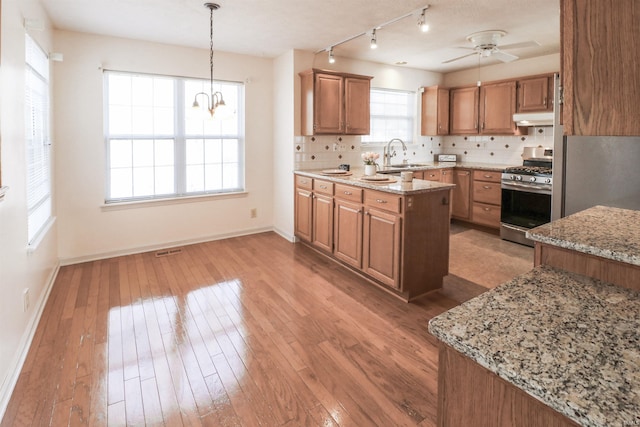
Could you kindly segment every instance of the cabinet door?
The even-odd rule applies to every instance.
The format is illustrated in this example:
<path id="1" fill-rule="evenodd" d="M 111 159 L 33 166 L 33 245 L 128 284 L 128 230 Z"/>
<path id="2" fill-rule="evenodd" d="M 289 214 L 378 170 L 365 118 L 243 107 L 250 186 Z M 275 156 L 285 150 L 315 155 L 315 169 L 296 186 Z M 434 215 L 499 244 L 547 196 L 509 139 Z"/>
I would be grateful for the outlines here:
<path id="1" fill-rule="evenodd" d="M 471 175 L 469 170 L 454 170 L 454 183 L 457 186 L 453 189 L 452 202 L 452 216 L 462 219 L 470 219 L 470 193 Z"/>
<path id="2" fill-rule="evenodd" d="M 333 236 L 333 198 L 322 195 L 314 194 L 313 199 L 313 223 L 312 244 L 321 249 L 328 252 L 332 252 Z"/>
<path id="3" fill-rule="evenodd" d="M 466 88 L 452 89 L 450 92 L 451 112 L 450 123 L 450 134 L 454 135 L 467 134 L 478 134 L 478 99 L 479 91 L 477 87 Z"/>
<path id="4" fill-rule="evenodd" d="M 422 95 L 421 133 L 421 135 L 449 135 L 449 89 L 433 86 L 424 88 Z"/>
<path id="5" fill-rule="evenodd" d="M 329 74 L 317 73 L 315 77 L 314 102 L 314 133 L 319 134 L 325 133 L 329 134 L 344 133 L 343 101 L 343 77 Z"/>
<path id="6" fill-rule="evenodd" d="M 441 182 L 446 183 L 453 184 L 454 182 L 453 169 L 444 169 L 442 170 L 441 171 Z"/>
<path id="7" fill-rule="evenodd" d="M 357 78 L 347 77 L 345 80 L 345 118 L 346 122 L 345 133 L 357 135 L 368 135 L 370 132 L 370 80 Z"/>
<path id="8" fill-rule="evenodd" d="M 550 98 L 551 78 L 548 76 L 544 76 L 521 80 L 517 81 L 517 113 L 530 112 L 553 111 L 552 93 Z"/>
<path id="9" fill-rule="evenodd" d="M 638 0 L 593 1 L 561 0 L 561 58 L 563 97 L 563 122 L 565 135 L 620 136 L 640 136 L 640 71 L 638 51 L 638 41 L 640 37 L 640 9 Z"/>
<path id="10" fill-rule="evenodd" d="M 424 178 L 422 179 L 433 181 L 441 181 L 442 175 L 442 171 L 438 169 L 433 169 L 429 170 L 425 170 L 424 173 Z"/>
<path id="11" fill-rule="evenodd" d="M 308 190 L 300 188 L 296 188 L 295 199 L 295 235 L 300 238 L 309 242 L 311 241 L 312 235 L 312 192 Z"/>
<path id="12" fill-rule="evenodd" d="M 362 267 L 362 249 L 363 227 L 363 205 L 337 199 L 336 198 L 335 203 L 334 232 L 334 256 L 342 261 L 359 269 Z"/>
<path id="13" fill-rule="evenodd" d="M 400 261 L 401 227 L 401 217 L 371 208 L 367 208 L 365 213 L 364 224 L 364 246 L 363 271 L 383 283 L 394 288 L 399 288 L 400 283 L 399 270 Z"/>
<path id="14" fill-rule="evenodd" d="M 480 115 L 481 127 L 480 132 L 484 134 L 513 134 L 515 130 L 515 125 L 513 121 L 513 114 L 515 113 L 516 97 L 516 81 L 483 85 L 480 92 Z"/>

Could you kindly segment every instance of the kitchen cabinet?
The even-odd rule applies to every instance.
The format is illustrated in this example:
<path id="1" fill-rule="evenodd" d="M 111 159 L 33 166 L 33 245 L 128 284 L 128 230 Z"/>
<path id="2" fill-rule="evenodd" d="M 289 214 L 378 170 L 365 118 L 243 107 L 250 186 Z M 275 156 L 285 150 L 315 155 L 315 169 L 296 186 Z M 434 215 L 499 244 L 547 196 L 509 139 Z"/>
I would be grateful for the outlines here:
<path id="1" fill-rule="evenodd" d="M 363 224 L 363 213 L 362 196 L 363 190 L 349 186 L 336 183 L 335 190 L 334 238 L 334 256 L 338 259 L 358 269 L 362 268 Z"/>
<path id="2" fill-rule="evenodd" d="M 400 288 L 399 264 L 400 260 L 401 227 L 402 221 L 399 215 L 400 209 L 401 197 L 381 192 L 365 190 L 364 248 L 363 271 L 383 283 L 394 288 Z"/>
<path id="3" fill-rule="evenodd" d="M 454 218 L 466 220 L 470 220 L 470 203 L 471 181 L 471 170 L 456 168 L 453 173 L 453 181 L 456 186 L 452 191 L 452 210 L 451 214 Z"/>
<path id="4" fill-rule="evenodd" d="M 553 111 L 553 75 L 544 75 L 517 80 L 517 102 L 516 113 L 541 112 L 546 112 Z"/>
<path id="5" fill-rule="evenodd" d="M 333 248 L 333 183 L 328 181 L 313 179 L 313 196 L 312 205 L 313 209 L 312 216 L 312 234 L 311 243 L 318 248 L 327 252 L 332 252 Z"/>
<path id="6" fill-rule="evenodd" d="M 441 169 L 441 177 L 440 181 L 444 183 L 454 184 L 454 176 L 453 174 L 454 170 L 452 169 Z"/>
<path id="7" fill-rule="evenodd" d="M 423 179 L 431 181 L 436 181 L 440 182 L 442 179 L 442 171 L 439 169 L 431 169 L 423 171 Z"/>
<path id="8" fill-rule="evenodd" d="M 312 202 L 313 198 L 312 187 L 312 179 L 307 177 L 300 176 L 296 176 L 295 183 L 295 207 L 294 230 L 295 235 L 304 240 L 310 242 L 312 238 Z"/>
<path id="9" fill-rule="evenodd" d="M 455 135 L 474 134 L 478 134 L 478 108 L 479 90 L 477 86 L 472 87 L 456 88 L 450 90 L 450 103 L 451 107 L 450 128 L 450 134 Z"/>
<path id="10" fill-rule="evenodd" d="M 515 112 L 516 100 L 516 81 L 506 81 L 497 83 L 485 84 L 480 88 L 479 127 L 479 133 L 484 134 L 514 134 L 516 127 L 512 117 Z"/>
<path id="11" fill-rule="evenodd" d="M 312 69 L 301 73 L 301 131 L 303 135 L 338 134 L 367 135 L 370 130 L 370 77 Z"/>
<path id="12" fill-rule="evenodd" d="M 296 173 L 296 200 L 294 216 L 297 224 L 311 223 L 312 227 L 311 238 L 300 233 L 308 233 L 307 228 L 296 225 L 295 232 L 302 242 L 348 267 L 382 288 L 407 301 L 441 287 L 443 278 L 448 272 L 450 187 L 437 188 L 431 191 L 402 194 L 375 190 L 319 177 L 312 178 Z M 312 193 L 313 206 L 310 218 L 308 211 L 308 193 Z M 298 204 L 298 194 L 305 194 Z M 312 181 L 311 188 L 305 180 Z"/>
<path id="13" fill-rule="evenodd" d="M 640 102 L 640 61 L 637 44 L 640 39 L 640 8 L 637 0 L 595 1 L 577 0 L 561 0 L 561 72 L 563 92 L 563 122 L 565 135 L 630 136 L 640 135 Z"/>
<path id="14" fill-rule="evenodd" d="M 421 98 L 422 103 L 421 120 L 421 135 L 449 135 L 449 98 L 450 96 L 449 89 L 436 86 L 424 87 Z"/>
<path id="15" fill-rule="evenodd" d="M 471 218 L 473 223 L 482 225 L 497 229 L 500 228 L 501 199 L 501 173 L 492 171 L 482 170 L 473 170 L 473 197 L 472 214 Z"/>

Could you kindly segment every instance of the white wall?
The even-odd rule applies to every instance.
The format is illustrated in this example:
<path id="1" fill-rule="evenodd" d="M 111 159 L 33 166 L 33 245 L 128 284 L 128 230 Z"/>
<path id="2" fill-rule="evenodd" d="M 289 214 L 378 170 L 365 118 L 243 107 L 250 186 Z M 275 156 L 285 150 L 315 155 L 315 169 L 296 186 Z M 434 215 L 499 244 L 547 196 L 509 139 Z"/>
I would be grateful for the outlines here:
<path id="1" fill-rule="evenodd" d="M 126 253 L 273 229 L 273 60 L 221 52 L 215 52 L 215 79 L 245 82 L 246 129 L 245 152 L 247 195 L 239 197 L 220 197 L 213 199 L 199 199 L 177 203 L 159 203 L 139 204 L 130 209 L 114 210 L 103 208 L 105 187 L 105 153 L 103 133 L 103 69 L 209 78 L 209 51 L 197 49 L 62 31 L 55 32 L 55 50 L 64 55 L 64 61 L 55 65 L 56 86 L 54 91 L 58 142 L 57 178 L 60 243 L 59 250 L 62 264 Z M 257 218 L 249 218 L 252 207 L 257 209 Z"/>
<path id="2" fill-rule="evenodd" d="M 55 222 L 34 251 L 27 252 L 26 164 L 24 131 L 25 57 L 25 31 L 23 24 L 25 18 L 41 20 L 45 27 L 44 31 L 30 31 L 31 35 L 45 51 L 49 51 L 51 44 L 51 33 L 49 23 L 39 4 L 29 1 L 3 0 L 0 25 L 2 42 L 0 74 L 0 124 L 2 185 L 10 187 L 0 205 L 0 296 L 0 405 L 0 420 L 5 410 L 9 397 L 18 375 L 45 298 L 57 270 L 57 235 Z M 30 298 L 30 308 L 24 313 L 22 291 L 29 288 Z"/>

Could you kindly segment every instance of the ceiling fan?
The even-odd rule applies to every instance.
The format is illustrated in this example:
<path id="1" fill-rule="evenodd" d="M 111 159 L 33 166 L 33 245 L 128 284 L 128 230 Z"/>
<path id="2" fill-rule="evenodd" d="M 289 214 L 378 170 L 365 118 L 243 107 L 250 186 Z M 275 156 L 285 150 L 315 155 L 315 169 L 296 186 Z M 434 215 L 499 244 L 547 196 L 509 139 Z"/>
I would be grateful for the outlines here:
<path id="1" fill-rule="evenodd" d="M 478 55 L 481 57 L 487 57 L 492 56 L 503 62 L 510 62 L 518 59 L 519 57 L 502 51 L 506 49 L 510 49 L 540 46 L 538 42 L 534 41 L 530 41 L 505 45 L 498 47 L 498 41 L 507 34 L 504 30 L 489 30 L 473 33 L 465 38 L 474 46 L 472 47 L 460 47 L 463 49 L 470 49 L 474 51 L 462 56 L 443 61 L 444 64 L 456 61 L 472 55 Z"/>

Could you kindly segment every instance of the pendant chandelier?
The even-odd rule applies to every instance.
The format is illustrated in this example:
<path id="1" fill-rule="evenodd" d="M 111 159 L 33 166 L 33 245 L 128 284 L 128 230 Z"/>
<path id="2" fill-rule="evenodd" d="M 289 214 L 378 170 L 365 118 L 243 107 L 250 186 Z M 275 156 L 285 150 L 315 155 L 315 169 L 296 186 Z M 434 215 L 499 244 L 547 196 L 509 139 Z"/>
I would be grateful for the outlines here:
<path id="1" fill-rule="evenodd" d="M 213 12 L 221 7 L 216 3 L 205 3 L 204 6 L 210 10 L 210 95 L 204 92 L 200 92 L 195 95 L 193 105 L 194 109 L 199 109 L 200 106 L 197 100 L 199 95 L 204 95 L 207 99 L 207 108 L 212 118 L 214 115 L 217 107 L 221 107 L 226 105 L 221 92 L 219 91 L 214 92 L 213 87 L 214 80 L 213 79 L 214 72 L 213 55 Z"/>

